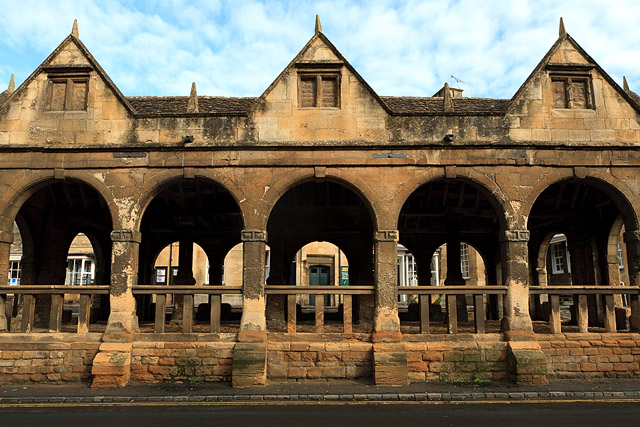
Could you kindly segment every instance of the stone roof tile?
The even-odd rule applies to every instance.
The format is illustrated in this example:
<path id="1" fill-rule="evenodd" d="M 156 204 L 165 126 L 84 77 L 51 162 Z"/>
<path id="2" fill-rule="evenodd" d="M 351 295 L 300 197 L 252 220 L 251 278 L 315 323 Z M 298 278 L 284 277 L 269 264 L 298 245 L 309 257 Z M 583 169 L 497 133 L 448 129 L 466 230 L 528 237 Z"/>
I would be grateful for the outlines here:
<path id="1" fill-rule="evenodd" d="M 391 97 L 383 96 L 382 99 L 393 113 L 399 115 L 439 115 L 444 113 L 443 108 L 443 97 Z M 499 115 L 504 114 L 506 108 L 509 100 L 499 99 L 475 98 L 453 98 L 454 111 L 447 114 L 466 115 Z"/>
<path id="2" fill-rule="evenodd" d="M 127 99 L 137 113 L 143 115 L 165 115 L 186 114 L 189 96 L 175 96 L 173 97 L 127 97 Z M 198 96 L 199 114 L 231 115 L 246 115 L 257 100 L 257 98 L 220 97 Z"/>

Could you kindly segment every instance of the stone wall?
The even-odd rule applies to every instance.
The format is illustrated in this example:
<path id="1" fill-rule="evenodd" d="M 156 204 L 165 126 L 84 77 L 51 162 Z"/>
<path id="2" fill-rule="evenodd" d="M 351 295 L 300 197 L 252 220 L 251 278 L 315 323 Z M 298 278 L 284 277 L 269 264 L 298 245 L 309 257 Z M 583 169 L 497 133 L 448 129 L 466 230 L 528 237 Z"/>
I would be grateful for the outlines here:
<path id="1" fill-rule="evenodd" d="M 50 384 L 71 383 L 86 381 L 90 378 L 93 359 L 98 351 L 100 334 L 91 334 L 96 336 L 92 339 L 76 341 L 70 339 L 66 342 L 51 340 L 45 342 L 22 334 L 20 335 L 12 335 L 0 343 L 0 385 L 9 384 L 46 383 Z"/>
<path id="2" fill-rule="evenodd" d="M 133 347 L 131 361 L 131 380 L 145 382 L 172 381 L 214 382 L 231 380 L 233 353 L 236 342 L 167 342 L 163 341 L 151 342 L 143 342 L 135 341 Z"/>
<path id="3" fill-rule="evenodd" d="M 341 342 L 286 342 L 271 341 L 268 345 L 267 362 L 267 375 L 270 380 L 293 380 L 316 379 L 328 380 L 335 379 L 348 379 L 371 378 L 373 370 L 373 344 L 359 341 Z"/>
<path id="4" fill-rule="evenodd" d="M 405 336 L 405 344 L 408 355 L 408 373 L 410 382 L 438 381 L 472 381 L 476 379 L 485 380 L 504 380 L 508 378 L 507 356 L 508 352 L 507 343 L 499 340 L 492 334 L 488 334 L 481 337 L 474 335 L 473 340 L 465 341 L 454 340 L 428 341 L 414 341 L 413 338 L 420 339 L 420 336 L 412 337 Z"/>
<path id="5" fill-rule="evenodd" d="M 640 378 L 640 334 L 635 333 L 599 334 L 592 333 L 588 334 L 569 333 L 560 335 L 538 335 L 537 339 L 547 359 L 548 371 L 547 377 L 551 379 L 570 378 L 580 379 L 601 378 Z"/>

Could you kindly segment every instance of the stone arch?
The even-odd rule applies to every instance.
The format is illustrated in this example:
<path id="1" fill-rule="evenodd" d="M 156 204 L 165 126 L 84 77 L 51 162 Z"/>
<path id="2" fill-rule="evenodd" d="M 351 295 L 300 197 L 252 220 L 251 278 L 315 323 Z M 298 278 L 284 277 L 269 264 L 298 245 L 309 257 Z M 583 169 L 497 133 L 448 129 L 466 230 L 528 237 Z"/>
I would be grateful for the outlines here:
<path id="1" fill-rule="evenodd" d="M 635 199 L 628 197 L 635 194 L 623 181 L 610 174 L 595 172 L 590 172 L 583 178 L 576 178 L 572 171 L 567 170 L 563 172 L 550 175 L 537 182 L 533 189 L 523 203 L 521 207 L 522 217 L 528 222 L 533 206 L 543 192 L 550 187 L 558 183 L 575 178 L 585 183 L 590 184 L 610 197 L 622 215 L 627 230 L 635 230 L 640 227 L 639 222 L 638 215 L 633 202 Z"/>
<path id="2" fill-rule="evenodd" d="M 375 229 L 382 229 L 387 226 L 382 219 L 380 213 L 384 210 L 377 204 L 372 203 L 374 193 L 372 189 L 354 174 L 341 170 L 331 168 L 327 170 L 323 180 L 345 186 L 360 197 L 370 214 Z M 273 209 L 281 198 L 290 190 L 295 187 L 302 184 L 315 181 L 316 177 L 312 169 L 306 169 L 291 173 L 280 179 L 266 192 L 262 199 L 266 206 L 266 211 L 263 219 L 265 228 Z"/>
<path id="3" fill-rule="evenodd" d="M 518 220 L 518 215 L 511 205 L 509 199 L 500 186 L 483 174 L 467 168 L 456 169 L 456 175 L 454 179 L 458 179 L 469 182 L 476 186 L 488 198 L 496 213 L 501 229 L 503 230 L 517 226 Z M 434 168 L 407 181 L 393 199 L 397 201 L 394 207 L 395 226 L 397 229 L 397 221 L 404 205 L 414 192 L 424 185 L 437 180 L 448 179 L 443 170 Z"/>
<path id="4" fill-rule="evenodd" d="M 32 174 L 26 178 L 17 182 L 11 186 L 12 191 L 8 191 L 0 198 L 0 202 L 4 207 L 0 216 L 0 229 L 10 231 L 14 220 L 23 204 L 33 195 L 38 191 L 51 183 L 58 181 L 53 171 L 43 171 Z M 99 194 L 104 200 L 108 208 L 113 228 L 118 228 L 120 223 L 118 211 L 112 194 L 103 182 L 88 173 L 80 171 L 64 171 L 64 179 L 77 181 L 89 186 Z"/>
<path id="5" fill-rule="evenodd" d="M 183 170 L 170 170 L 156 174 L 142 185 L 138 193 L 138 198 L 139 214 L 135 222 L 135 230 L 140 230 L 141 221 L 147 208 L 157 195 L 170 186 L 182 179 L 190 179 L 192 178 L 185 178 L 185 174 Z M 196 179 L 200 178 L 218 185 L 228 192 L 234 200 L 243 218 L 243 224 L 246 224 L 246 220 L 247 214 L 243 208 L 244 193 L 234 184 L 232 180 L 227 178 L 223 174 L 208 173 L 205 171 L 196 170 L 192 179 Z"/>

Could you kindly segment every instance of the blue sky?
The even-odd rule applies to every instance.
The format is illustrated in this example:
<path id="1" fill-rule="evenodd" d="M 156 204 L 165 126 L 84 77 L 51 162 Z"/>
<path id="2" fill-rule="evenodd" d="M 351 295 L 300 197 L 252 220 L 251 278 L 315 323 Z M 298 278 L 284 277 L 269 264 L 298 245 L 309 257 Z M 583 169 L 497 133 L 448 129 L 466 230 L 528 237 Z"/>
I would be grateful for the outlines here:
<path id="1" fill-rule="evenodd" d="M 125 95 L 188 95 L 192 80 L 197 83 L 199 95 L 226 96 L 259 96 L 313 35 L 315 14 L 320 14 L 324 33 L 379 95 L 412 96 L 431 96 L 447 81 L 454 87 L 453 75 L 461 79 L 466 96 L 501 98 L 510 98 L 558 37 L 558 20 L 562 15 L 568 33 L 620 84 L 625 74 L 632 89 L 640 93 L 640 2 L 636 0 L 536 0 L 530 0 L 315 1 L 204 0 L 200 1 L 66 0 L 47 1 L 27 0 L 0 0 L 3 12 L 0 17 L 0 87 L 6 87 L 13 72 L 18 86 L 70 32 L 74 18 L 78 18 L 80 38 Z"/>

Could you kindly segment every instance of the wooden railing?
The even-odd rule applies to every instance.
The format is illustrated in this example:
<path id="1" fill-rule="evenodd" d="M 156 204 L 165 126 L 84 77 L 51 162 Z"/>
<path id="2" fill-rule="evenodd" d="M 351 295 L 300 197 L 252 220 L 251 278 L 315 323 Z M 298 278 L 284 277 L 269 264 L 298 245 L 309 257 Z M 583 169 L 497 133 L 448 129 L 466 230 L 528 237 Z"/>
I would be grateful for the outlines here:
<path id="1" fill-rule="evenodd" d="M 36 295 L 51 295 L 51 304 L 49 320 L 49 332 L 61 332 L 64 297 L 64 295 L 79 295 L 78 303 L 79 305 L 77 331 L 79 333 L 87 333 L 89 324 L 92 294 L 109 294 L 109 286 L 90 285 L 85 286 L 47 285 L 20 285 L 18 286 L 0 286 L 0 305 L 0 309 L 4 310 L 4 295 L 8 294 L 19 295 L 23 295 L 23 307 L 20 331 L 27 334 L 33 330 L 35 317 Z"/>
<path id="2" fill-rule="evenodd" d="M 550 304 L 549 325 L 552 334 L 558 334 L 562 331 L 560 311 L 560 296 L 566 296 L 577 297 L 576 315 L 579 332 L 588 332 L 589 320 L 587 295 L 596 295 L 603 297 L 604 319 L 604 327 L 607 332 L 616 332 L 616 323 L 614 301 L 614 295 L 630 295 L 636 299 L 640 293 L 640 287 L 616 286 L 581 286 L 572 285 L 568 286 L 530 286 L 530 295 L 548 295 Z"/>
<path id="3" fill-rule="evenodd" d="M 297 317 L 296 308 L 298 295 L 315 295 L 315 327 L 316 333 L 324 333 L 325 327 L 324 313 L 325 309 L 324 304 L 324 295 L 341 295 L 343 307 L 343 333 L 352 333 L 353 329 L 352 318 L 353 310 L 352 295 L 374 295 L 374 286 L 305 286 L 283 285 L 270 285 L 265 288 L 266 295 L 286 295 L 287 305 L 287 333 L 296 333 Z"/>
<path id="4" fill-rule="evenodd" d="M 208 295 L 210 307 L 210 332 L 218 334 L 221 330 L 221 307 L 222 295 L 238 295 L 242 293 L 242 286 L 187 286 L 173 285 L 169 287 L 162 285 L 137 285 L 133 287 L 133 295 L 155 295 L 156 301 L 155 310 L 154 333 L 164 333 L 165 329 L 165 316 L 167 304 L 167 294 L 183 295 L 183 306 L 182 333 L 193 333 L 194 295 Z"/>
<path id="5" fill-rule="evenodd" d="M 458 318 L 457 295 L 473 295 L 475 333 L 485 333 L 484 295 L 505 295 L 507 291 L 507 287 L 503 286 L 399 286 L 397 292 L 401 295 L 419 295 L 420 333 L 430 334 L 430 301 L 432 295 L 443 295 L 446 299 L 447 325 L 447 332 L 451 334 L 458 333 Z"/>

